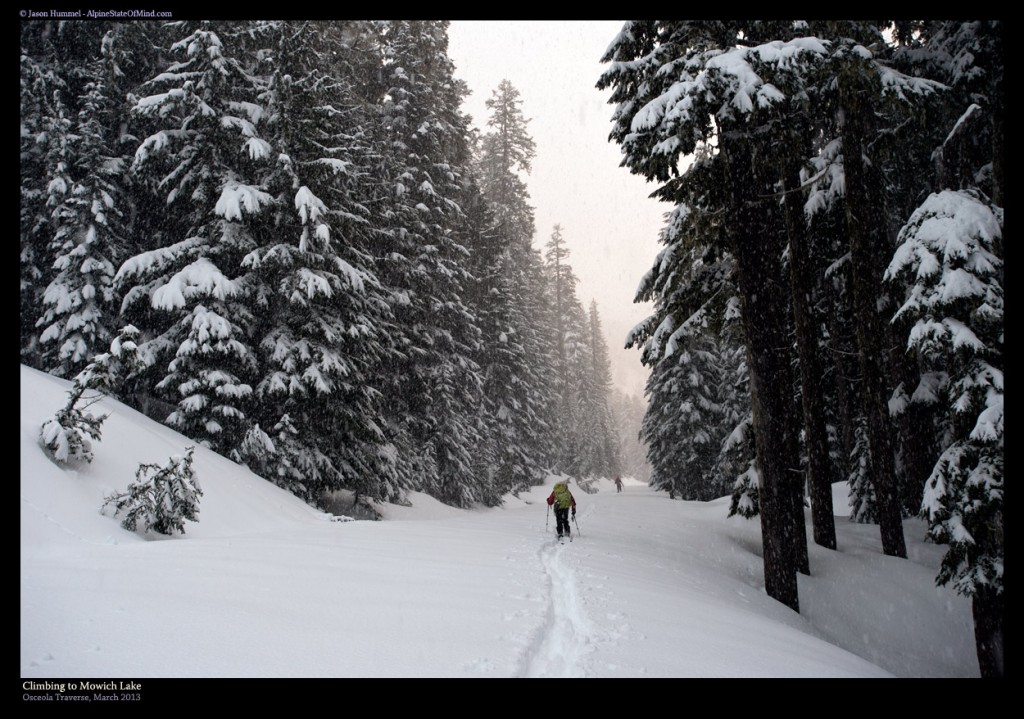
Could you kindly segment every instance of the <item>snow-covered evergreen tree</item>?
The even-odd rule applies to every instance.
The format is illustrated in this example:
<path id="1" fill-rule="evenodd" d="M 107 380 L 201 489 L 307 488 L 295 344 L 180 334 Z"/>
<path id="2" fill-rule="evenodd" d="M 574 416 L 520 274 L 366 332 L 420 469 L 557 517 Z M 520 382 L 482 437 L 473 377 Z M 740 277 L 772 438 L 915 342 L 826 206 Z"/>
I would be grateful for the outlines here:
<path id="1" fill-rule="evenodd" d="M 89 407 L 99 401 L 105 393 L 111 393 L 119 384 L 121 378 L 140 369 L 143 363 L 139 356 L 136 341 L 139 331 L 130 325 L 123 328 L 110 345 L 109 351 L 95 355 L 92 360 L 75 378 L 66 405 L 42 425 L 40 436 L 43 445 L 59 463 L 68 463 L 80 460 L 92 462 L 92 442 L 101 440 L 101 427 L 107 415 L 95 416 L 89 411 Z"/>
<path id="2" fill-rule="evenodd" d="M 233 457 L 248 426 L 247 413 L 256 358 L 249 340 L 253 318 L 247 298 L 249 288 L 241 259 L 255 247 L 254 226 L 273 199 L 259 183 L 258 169 L 270 161 L 270 147 L 257 129 L 263 112 L 256 100 L 261 87 L 239 42 L 223 42 L 244 29 L 231 23 L 172 23 L 178 37 L 167 49 L 179 59 L 142 87 L 149 94 L 139 98 L 133 111 L 152 122 L 155 129 L 136 150 L 133 169 L 170 219 L 150 249 L 124 261 L 115 278 L 125 293 L 124 308 L 134 314 L 163 317 L 161 324 L 146 323 L 144 348 L 166 372 L 156 386 L 177 406 L 165 421 L 198 442 Z"/>
<path id="3" fill-rule="evenodd" d="M 937 389 L 946 410 L 949 432 L 940 456 L 927 482 L 921 510 L 929 525 L 929 537 L 949 546 L 937 580 L 939 584 L 952 583 L 957 591 L 974 599 L 979 655 L 985 675 L 1003 675 L 1002 619 L 1004 576 L 1004 387 L 1003 380 L 1004 302 L 1002 249 L 1004 212 L 977 190 L 945 191 L 931 195 L 910 218 L 900 234 L 901 244 L 887 269 L 887 278 L 894 281 L 905 279 L 909 286 L 906 298 L 893 320 L 912 319 L 907 349 L 918 354 L 931 370 L 912 395 L 933 396 Z"/>
<path id="4" fill-rule="evenodd" d="M 49 23 L 35 26 L 35 32 L 30 32 L 27 23 L 22 23 L 20 115 L 20 166 L 22 177 L 20 188 L 20 286 L 21 350 L 23 361 L 40 368 L 42 362 L 36 326 L 43 311 L 43 293 L 54 275 L 49 248 L 54 236 L 53 212 L 61 203 L 71 184 L 68 174 L 69 154 L 67 147 L 73 119 L 67 104 L 68 87 L 56 68 L 52 46 L 54 29 Z"/>
<path id="5" fill-rule="evenodd" d="M 328 493 L 342 489 L 354 490 L 358 502 L 402 498 L 402 488 L 396 476 L 394 454 L 382 430 L 382 406 L 374 369 L 387 355 L 389 312 L 373 259 L 370 171 L 374 114 L 358 91 L 353 66 L 365 60 L 351 47 L 372 34 L 360 23 L 257 22 L 252 33 L 266 49 L 264 89 L 246 109 L 274 161 L 264 165 L 259 180 L 269 199 L 253 238 L 256 246 L 241 259 L 255 311 L 251 339 L 259 359 L 251 426 L 239 454 L 258 473 L 312 503 L 322 505 Z"/>
<path id="6" fill-rule="evenodd" d="M 536 150 L 527 130 L 519 93 L 508 81 L 503 81 L 488 100 L 490 130 L 482 139 L 476 168 L 480 187 L 487 202 L 487 216 L 494 226 L 477 235 L 485 244 L 470 251 L 482 253 L 476 262 L 477 272 L 487 284 L 487 294 L 478 295 L 485 308 L 477 312 L 484 337 L 479 361 L 484 377 L 485 417 L 489 462 L 494 469 L 490 484 L 499 495 L 524 489 L 540 481 L 552 455 L 552 426 L 554 367 L 553 333 L 550 328 L 548 293 L 540 253 L 531 245 L 534 232 L 533 208 L 528 205 L 529 194 L 519 172 L 528 173 Z"/>
<path id="7" fill-rule="evenodd" d="M 447 21 L 396 21 L 381 23 L 387 87 L 383 103 L 384 134 L 388 142 L 392 195 L 383 233 L 382 276 L 389 289 L 396 324 L 394 338 L 398 352 L 389 365 L 392 426 L 409 437 L 403 455 L 414 464 L 416 486 L 447 503 L 462 506 L 485 499 L 487 493 L 478 488 L 471 454 L 480 441 L 475 415 L 482 400 L 483 381 L 474 357 L 480 344 L 479 329 L 463 298 L 470 277 L 467 270 L 468 252 L 460 237 L 463 220 L 460 205 L 463 175 L 470 159 L 467 138 L 468 119 L 459 108 L 466 89 L 454 76 L 454 67 L 447 55 Z"/>
<path id="8" fill-rule="evenodd" d="M 588 379 L 589 337 L 576 290 L 578 280 L 568 260 L 569 252 L 562 237 L 561 225 L 556 224 L 546 245 L 545 260 L 552 301 L 554 342 L 556 349 L 556 427 L 553 470 L 579 478 L 590 476 L 591 468 L 583 456 L 585 412 L 583 390 Z"/>
<path id="9" fill-rule="evenodd" d="M 145 21 L 126 23 L 107 21 L 72 23 L 47 20 L 22 24 L 21 168 L 22 322 L 22 349 L 25 362 L 62 376 L 71 377 L 108 343 L 120 323 L 111 284 L 113 272 L 124 258 L 126 240 L 146 231 L 132 225 L 140 215 L 131 196 L 132 183 L 126 172 L 134 148 L 126 100 L 156 56 L 155 44 L 160 33 L 156 25 Z"/>
<path id="10" fill-rule="evenodd" d="M 952 89 L 943 95 L 944 121 L 936 123 L 944 134 L 934 153 L 936 191 L 916 209 L 898 235 L 901 243 L 886 273 L 894 286 L 907 288 L 904 303 L 893 319 L 893 327 L 906 328 L 908 355 L 921 363 L 920 381 L 901 408 L 907 416 L 922 405 L 936 410 L 941 429 L 931 433 L 940 440 L 935 463 L 926 479 L 921 514 L 928 520 L 930 536 L 950 545 L 936 580 L 972 597 L 977 653 L 982 676 L 1005 675 L 1004 643 L 1005 601 L 1003 570 L 1005 547 L 1004 531 L 1003 326 L 1004 271 L 1003 226 L 1004 182 L 1003 77 L 1004 73 L 1003 28 L 1001 21 L 947 22 L 928 24 L 922 43 L 903 54 L 930 63 L 936 76 Z"/>
<path id="11" fill-rule="evenodd" d="M 583 397 L 584 415 L 586 419 L 582 450 L 585 462 L 589 465 L 591 474 L 606 477 L 614 477 L 622 473 L 621 453 L 615 430 L 614 420 L 611 411 L 611 395 L 612 385 L 611 366 L 607 342 L 604 335 L 596 300 L 592 300 L 589 309 L 589 356 L 590 364 L 584 376 L 587 380 Z"/>
<path id="12" fill-rule="evenodd" d="M 184 521 L 198 522 L 199 499 L 203 494 L 193 467 L 194 447 L 188 447 L 184 456 L 174 454 L 164 466 L 142 463 L 137 469 L 134 482 L 129 484 L 126 492 L 107 497 L 100 511 L 111 505 L 115 517 L 124 514 L 121 524 L 125 529 L 145 533 L 151 530 L 166 535 L 185 532 Z"/>
<path id="13" fill-rule="evenodd" d="M 788 293 L 781 288 L 784 221 L 770 198 L 777 182 L 771 144 L 779 104 L 788 96 L 774 83 L 788 77 L 794 68 L 811 65 L 825 53 L 820 42 L 787 36 L 782 40 L 762 41 L 778 24 L 753 22 L 642 21 L 626 23 L 602 59 L 610 64 L 597 86 L 612 89 L 611 102 L 616 104 L 611 137 L 622 146 L 626 167 L 662 185 L 655 194 L 677 205 L 685 202 L 692 209 L 700 192 L 707 196 L 701 205 L 728 218 L 717 232 L 716 251 L 729 250 L 735 263 L 747 347 L 760 482 L 761 525 L 765 548 L 765 577 L 769 595 L 798 609 L 795 572 L 808 570 L 802 506 L 802 487 L 793 468 L 799 452 L 799 420 L 793 403 L 790 359 L 786 350 L 789 322 Z M 682 171 L 679 159 L 699 152 L 703 160 Z M 701 172 L 714 180 L 703 192 L 693 180 Z M 671 332 L 685 332 L 684 317 L 670 319 Z"/>
<path id="14" fill-rule="evenodd" d="M 651 470 L 644 446 L 640 439 L 640 430 L 646 410 L 645 402 L 642 397 L 635 394 L 630 394 L 613 386 L 610 395 L 610 407 L 620 451 L 622 476 L 632 477 L 642 482 L 649 482 Z"/>
<path id="15" fill-rule="evenodd" d="M 90 386 L 92 368 L 90 364 L 78 375 L 68 393 L 68 402 L 57 413 L 42 424 L 40 432 L 40 442 L 57 462 L 67 464 L 80 461 L 91 462 L 93 458 L 92 443 L 101 439 L 101 427 L 108 415 L 94 415 L 88 408 L 103 398 L 101 393 L 88 394 L 96 388 Z"/>
<path id="16" fill-rule="evenodd" d="M 54 183 L 52 216 L 55 232 L 50 244 L 56 275 L 43 294 L 44 311 L 37 324 L 41 329 L 44 368 L 58 376 L 69 376 L 82 368 L 91 356 L 111 341 L 110 316 L 115 313 L 113 286 L 116 259 L 122 255 L 123 232 L 121 228 L 120 189 L 117 179 L 123 169 L 112 149 L 107 147 L 105 129 L 111 118 L 101 74 L 94 67 L 91 81 L 86 85 L 77 123 L 67 136 L 66 159 L 67 176 Z"/>
<path id="17" fill-rule="evenodd" d="M 715 187 L 713 166 L 703 161 L 692 172 L 702 179 L 692 184 L 696 192 L 691 202 L 681 204 L 668 215 L 660 240 L 665 247 L 639 285 L 636 299 L 654 301 L 654 313 L 634 329 L 626 341 L 642 348 L 642 361 L 653 368 L 647 385 L 648 409 L 642 429 L 652 468 L 651 481 L 675 497 L 704 500 L 728 495 L 738 476 L 748 472 L 753 443 L 744 346 L 736 326 L 740 317 L 731 278 L 734 263 L 730 255 L 715 246 L 721 239 L 722 226 L 708 210 L 709 189 Z M 745 503 L 756 508 L 756 499 Z"/>

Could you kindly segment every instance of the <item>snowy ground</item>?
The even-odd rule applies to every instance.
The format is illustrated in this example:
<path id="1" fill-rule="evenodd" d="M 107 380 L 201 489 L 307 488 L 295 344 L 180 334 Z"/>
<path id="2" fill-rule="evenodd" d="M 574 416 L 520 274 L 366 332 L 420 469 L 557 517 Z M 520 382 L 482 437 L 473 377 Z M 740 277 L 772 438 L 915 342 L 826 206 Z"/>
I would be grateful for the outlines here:
<path id="1" fill-rule="evenodd" d="M 839 552 L 810 545 L 812 576 L 799 578 L 801 613 L 795 613 L 764 594 L 759 523 L 726 516 L 727 500 L 682 503 L 630 480 L 621 494 L 606 480 L 590 495 L 576 487 L 578 534 L 572 543 L 558 545 L 544 499 L 552 481 L 495 509 L 456 510 L 417 494 L 411 507 L 387 506 L 384 521 L 335 521 L 223 458 L 197 448 L 195 466 L 203 490 L 198 523 L 187 523 L 185 536 L 139 537 L 98 511 L 105 495 L 125 489 L 140 462 L 162 463 L 189 445 L 185 438 L 108 399 L 101 404 L 111 413 L 92 464 L 63 470 L 45 458 L 37 442 L 40 423 L 65 403 L 67 383 L 23 367 L 21 371 L 21 569 L 20 669 L 23 680 L 261 677 L 978 677 L 969 601 L 933 583 L 944 548 L 923 543 L 924 525 L 913 519 L 905 523 L 909 560 L 882 556 L 877 527 L 838 521 Z M 845 488 L 837 484 L 837 514 L 845 514 Z"/>

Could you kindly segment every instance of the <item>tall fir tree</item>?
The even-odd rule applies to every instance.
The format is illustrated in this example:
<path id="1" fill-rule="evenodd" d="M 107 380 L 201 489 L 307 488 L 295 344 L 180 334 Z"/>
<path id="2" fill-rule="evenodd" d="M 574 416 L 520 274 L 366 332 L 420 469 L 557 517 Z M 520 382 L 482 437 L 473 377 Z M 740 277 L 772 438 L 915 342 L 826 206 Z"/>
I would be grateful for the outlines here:
<path id="1" fill-rule="evenodd" d="M 902 243 L 887 270 L 888 277 L 911 285 L 896 316 L 915 320 L 906 345 L 934 370 L 939 384 L 925 382 L 914 394 L 938 391 L 948 416 L 948 434 L 925 489 L 921 512 L 929 523 L 929 536 L 938 543 L 949 545 L 937 580 L 939 584 L 952 583 L 959 593 L 972 597 L 979 659 L 983 676 L 1002 676 L 1005 672 L 1003 641 L 1004 591 L 1004 502 L 1003 263 L 1000 250 L 1003 233 L 1003 211 L 977 190 L 945 191 L 931 195 L 911 217 L 900 236 Z"/>
<path id="2" fill-rule="evenodd" d="M 557 414 L 553 470 L 579 478 L 588 474 L 583 457 L 584 408 L 581 401 L 583 384 L 586 380 L 585 369 L 587 336 L 582 323 L 582 310 L 576 293 L 577 279 L 568 261 L 569 253 L 563 239 L 561 226 L 556 224 L 546 245 L 545 260 L 552 301 L 554 342 L 556 350 L 556 375 L 555 398 Z"/>
<path id="3" fill-rule="evenodd" d="M 646 408 L 643 398 L 613 386 L 610 396 L 610 408 L 620 451 L 621 467 L 622 476 L 630 477 L 645 483 L 650 483 L 651 467 L 647 459 L 644 445 L 640 440 L 640 432 Z"/>
<path id="4" fill-rule="evenodd" d="M 587 420 L 583 437 L 583 448 L 584 460 L 592 475 L 613 477 L 622 473 L 621 453 L 611 410 L 611 396 L 612 384 L 611 365 L 607 343 L 603 330 L 596 300 L 592 300 L 589 309 L 588 323 L 590 343 L 589 352 L 590 365 L 584 375 L 587 379 L 583 396 L 584 416 Z"/>
<path id="5" fill-rule="evenodd" d="M 257 102 L 261 82 L 251 74 L 252 58 L 246 56 L 240 43 L 223 43 L 244 28 L 231 23 L 173 23 L 177 37 L 167 50 L 179 58 L 145 85 L 133 111 L 153 121 L 154 130 L 137 148 L 133 168 L 170 220 L 152 248 L 124 261 L 115 278 L 125 293 L 124 307 L 139 314 L 163 314 L 163 324 L 139 323 L 146 336 L 143 346 L 165 374 L 155 387 L 177 406 L 165 420 L 193 439 L 228 456 L 235 456 L 248 426 L 247 414 L 256 359 L 249 340 L 252 317 L 246 297 L 249 288 L 241 259 L 255 247 L 253 224 L 273 198 L 259 185 L 258 168 L 269 160 L 270 147 L 257 130 L 262 111 Z"/>
<path id="6" fill-rule="evenodd" d="M 934 188 L 900 229 L 897 249 L 886 271 L 886 281 L 903 300 L 891 323 L 905 332 L 907 355 L 920 366 L 918 385 L 904 390 L 903 414 L 923 405 L 937 412 L 938 455 L 925 482 L 920 512 L 928 523 L 930 538 L 948 546 L 937 580 L 972 598 L 977 653 L 982 677 L 1005 676 L 1004 505 L 1004 323 L 1003 96 L 1002 24 L 998 22 L 942 22 L 927 27 L 923 42 L 904 51 L 904 58 L 925 66 L 950 89 L 944 94 L 937 148 L 929 155 L 935 161 Z"/>
<path id="7" fill-rule="evenodd" d="M 71 188 L 68 145 L 73 118 L 68 104 L 70 91 L 62 75 L 56 23 L 21 24 L 20 73 L 20 167 L 22 177 L 20 188 L 20 343 L 22 360 L 31 366 L 41 367 L 43 363 L 37 326 L 44 311 L 43 293 L 55 275 L 50 247 L 56 233 L 53 215 Z"/>
<path id="8" fill-rule="evenodd" d="M 361 29 L 348 23 L 274 22 L 257 25 L 255 35 L 271 46 L 266 89 L 253 107 L 274 162 L 260 181 L 272 199 L 255 236 L 258 246 L 243 258 L 258 318 L 253 327 L 253 343 L 258 345 L 260 375 L 255 384 L 254 422 L 241 456 L 260 473 L 314 504 L 324 504 L 334 491 L 354 490 L 356 501 L 374 515 L 373 500 L 401 500 L 407 487 L 398 478 L 394 450 L 383 431 L 383 403 L 375 369 L 392 353 L 388 330 L 392 317 L 372 254 L 374 218 L 367 208 L 375 190 L 370 184 L 372 158 L 378 153 L 371 134 L 375 119 L 357 88 L 355 65 L 363 62 L 353 47 Z"/>
<path id="9" fill-rule="evenodd" d="M 809 572 L 804 529 L 798 455 L 799 422 L 792 399 L 791 364 L 788 349 L 789 320 L 788 293 L 775 286 L 783 276 L 780 259 L 784 232 L 782 217 L 763 199 L 773 194 L 768 141 L 773 118 L 771 108 L 786 96 L 763 77 L 822 51 L 812 43 L 746 46 L 740 35 L 755 34 L 756 24 L 645 21 L 626 24 L 602 60 L 611 63 L 597 85 L 612 88 L 611 102 L 617 103 L 611 137 L 623 146 L 624 162 L 632 171 L 662 183 L 659 196 L 677 203 L 684 199 L 685 182 L 675 182 L 680 157 L 714 145 L 714 152 L 703 150 L 713 164 L 722 166 L 729 190 L 722 193 L 716 207 L 727 211 L 731 221 L 724 227 L 725 246 L 734 257 L 747 346 L 760 484 L 759 498 L 765 558 L 765 580 L 769 595 L 797 610 L 796 571 Z"/>
<path id="10" fill-rule="evenodd" d="M 507 81 L 503 81 L 486 102 L 491 114 L 487 122 L 490 129 L 482 138 L 477 160 L 477 175 L 493 224 L 489 254 L 478 271 L 492 282 L 486 302 L 491 308 L 482 326 L 484 337 L 479 363 L 484 374 L 485 418 L 489 451 L 494 467 L 492 484 L 498 493 L 518 492 L 540 482 L 552 457 L 550 412 L 554 374 L 554 351 L 549 323 L 547 291 L 540 254 L 532 245 L 534 219 L 526 186 L 519 173 L 529 173 L 536 148 L 526 129 L 519 92 Z"/>
<path id="11" fill-rule="evenodd" d="M 113 150 L 108 147 L 105 129 L 111 120 L 99 63 L 92 63 L 92 80 L 86 85 L 77 123 L 66 141 L 68 179 L 60 181 L 60 200 L 55 187 L 53 217 L 55 233 L 50 245 L 56 274 L 43 294 L 44 311 L 37 324 L 41 329 L 44 369 L 64 378 L 76 374 L 111 338 L 111 316 L 115 314 L 113 284 L 116 260 L 123 255 L 122 190 L 117 180 L 122 168 Z"/>
<path id="12" fill-rule="evenodd" d="M 459 107 L 466 87 L 454 78 L 454 68 L 447 54 L 447 21 L 383 22 L 383 41 L 387 87 L 383 105 L 383 117 L 390 150 L 392 197 L 385 233 L 387 246 L 381 272 L 391 292 L 398 352 L 391 367 L 394 425 L 408 437 L 408 456 L 417 458 L 417 486 L 441 500 L 460 507 L 486 498 L 486 493 L 476 486 L 471 449 L 480 442 L 474 416 L 482 399 L 482 379 L 474 357 L 479 345 L 479 328 L 462 298 L 468 281 L 467 250 L 459 238 L 463 221 L 459 203 L 462 179 L 469 157 L 467 119 Z"/>

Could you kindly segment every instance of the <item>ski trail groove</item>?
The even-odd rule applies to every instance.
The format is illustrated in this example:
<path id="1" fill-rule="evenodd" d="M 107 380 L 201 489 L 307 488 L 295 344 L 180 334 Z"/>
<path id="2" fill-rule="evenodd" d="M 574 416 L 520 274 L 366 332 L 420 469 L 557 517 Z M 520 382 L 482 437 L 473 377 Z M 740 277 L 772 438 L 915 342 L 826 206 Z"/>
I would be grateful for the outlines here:
<path id="1" fill-rule="evenodd" d="M 549 601 L 544 623 L 538 630 L 523 659 L 520 676 L 531 678 L 558 677 L 586 677 L 587 673 L 583 658 L 592 649 L 593 631 L 578 586 L 576 574 L 564 559 L 565 546 L 556 543 L 543 546 L 540 551 L 540 560 L 547 578 Z"/>

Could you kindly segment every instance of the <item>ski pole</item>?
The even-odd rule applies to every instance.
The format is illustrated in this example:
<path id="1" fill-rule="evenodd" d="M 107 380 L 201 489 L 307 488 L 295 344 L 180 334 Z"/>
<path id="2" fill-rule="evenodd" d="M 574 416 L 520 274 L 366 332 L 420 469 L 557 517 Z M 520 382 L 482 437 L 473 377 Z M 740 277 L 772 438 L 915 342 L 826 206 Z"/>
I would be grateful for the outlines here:
<path id="1" fill-rule="evenodd" d="M 548 505 L 546 513 L 545 534 L 548 530 L 548 525 L 549 527 L 548 521 L 549 519 L 551 506 L 549 505 Z"/>
<path id="2" fill-rule="evenodd" d="M 575 523 L 577 527 L 577 535 L 581 537 L 582 536 L 579 530 L 578 523 L 576 520 L 576 516 L 574 512 L 572 516 L 573 521 L 574 525 Z"/>

